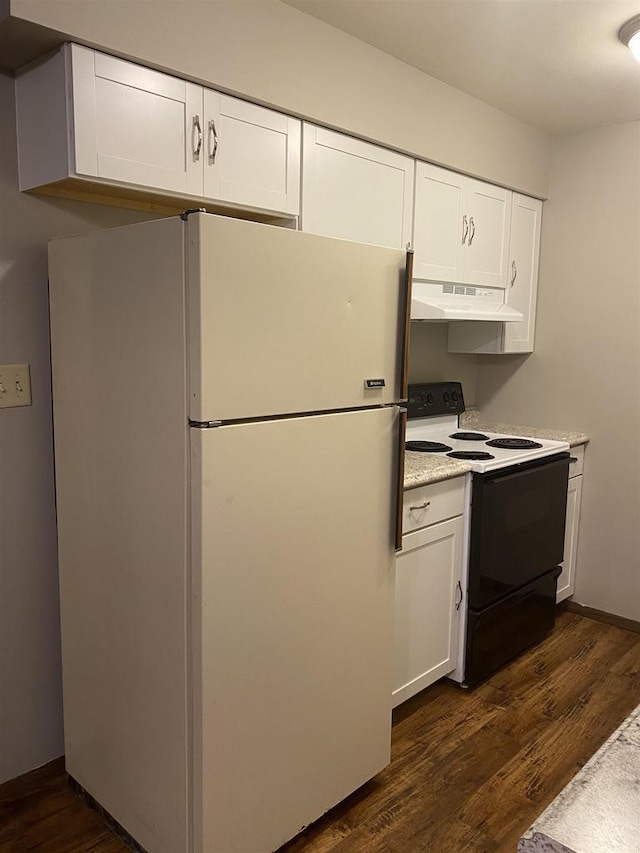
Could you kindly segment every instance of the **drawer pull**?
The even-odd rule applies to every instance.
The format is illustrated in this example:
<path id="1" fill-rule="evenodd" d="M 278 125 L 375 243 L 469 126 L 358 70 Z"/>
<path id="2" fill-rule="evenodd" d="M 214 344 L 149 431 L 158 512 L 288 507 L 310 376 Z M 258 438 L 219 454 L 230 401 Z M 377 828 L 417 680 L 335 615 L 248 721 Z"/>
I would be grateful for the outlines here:
<path id="1" fill-rule="evenodd" d="M 573 456 L 569 458 L 569 462 L 571 463 L 575 463 L 579 461 L 578 458 L 579 457 L 573 457 Z"/>
<path id="2" fill-rule="evenodd" d="M 429 507 L 431 503 L 430 501 L 426 501 L 422 504 L 417 506 L 410 506 L 409 509 L 411 511 L 423 510 Z"/>

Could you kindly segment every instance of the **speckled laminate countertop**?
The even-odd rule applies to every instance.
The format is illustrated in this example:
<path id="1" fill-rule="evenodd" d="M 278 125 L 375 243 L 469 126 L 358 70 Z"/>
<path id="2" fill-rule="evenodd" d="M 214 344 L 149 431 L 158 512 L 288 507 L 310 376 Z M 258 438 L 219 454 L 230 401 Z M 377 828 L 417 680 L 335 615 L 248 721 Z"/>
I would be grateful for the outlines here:
<path id="1" fill-rule="evenodd" d="M 483 419 L 478 409 L 470 406 L 460 417 L 460 426 L 493 432 L 550 440 L 567 441 L 571 447 L 588 443 L 589 436 L 583 433 L 562 429 L 554 429 L 530 426 L 509 424 L 504 422 L 496 422 Z"/>
<path id="2" fill-rule="evenodd" d="M 407 451 L 405 455 L 404 486 L 405 490 L 466 474 L 471 471 L 471 466 L 466 462 L 435 454 Z"/>
<path id="3" fill-rule="evenodd" d="M 611 736 L 523 836 L 518 843 L 518 853 L 637 853 L 640 848 L 640 705 Z"/>

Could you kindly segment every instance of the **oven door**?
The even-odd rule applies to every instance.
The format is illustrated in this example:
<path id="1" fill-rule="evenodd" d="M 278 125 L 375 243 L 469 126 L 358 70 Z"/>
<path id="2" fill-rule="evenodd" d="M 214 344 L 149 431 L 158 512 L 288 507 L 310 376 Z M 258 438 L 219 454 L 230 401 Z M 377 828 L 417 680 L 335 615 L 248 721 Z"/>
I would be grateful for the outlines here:
<path id="1" fill-rule="evenodd" d="M 473 478 L 468 604 L 471 609 L 480 610 L 502 599 L 557 565 L 563 558 L 569 460 L 569 453 L 564 453 L 485 475 L 475 474 Z"/>

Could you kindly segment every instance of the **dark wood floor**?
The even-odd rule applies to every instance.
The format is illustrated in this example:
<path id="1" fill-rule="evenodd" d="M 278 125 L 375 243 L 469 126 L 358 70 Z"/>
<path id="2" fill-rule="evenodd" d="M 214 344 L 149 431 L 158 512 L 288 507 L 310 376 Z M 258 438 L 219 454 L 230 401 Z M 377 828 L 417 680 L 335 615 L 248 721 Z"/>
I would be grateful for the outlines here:
<path id="1" fill-rule="evenodd" d="M 640 701 L 640 635 L 565 612 L 560 614 L 554 635 L 471 692 L 463 691 L 445 679 L 408 701 L 394 715 L 392 765 L 280 850 L 284 853 L 514 853 L 519 836 Z M 67 788 L 61 761 L 0 787 L 0 853 L 127 853 L 128 848 L 106 830 L 101 820 Z"/>

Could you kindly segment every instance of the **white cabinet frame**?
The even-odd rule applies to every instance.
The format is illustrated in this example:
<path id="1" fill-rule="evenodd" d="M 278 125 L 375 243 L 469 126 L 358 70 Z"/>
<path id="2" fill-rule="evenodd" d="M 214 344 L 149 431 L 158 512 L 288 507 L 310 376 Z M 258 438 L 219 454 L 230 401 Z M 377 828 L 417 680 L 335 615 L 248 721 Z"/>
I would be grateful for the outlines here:
<path id="1" fill-rule="evenodd" d="M 403 248 L 410 242 L 413 206 L 414 160 L 404 155 L 306 122 L 303 126 L 303 152 L 301 230 L 383 246 Z"/>
<path id="2" fill-rule="evenodd" d="M 423 162 L 417 162 L 413 240 L 415 252 L 414 277 L 422 280 L 459 283 L 480 286 L 506 288 L 508 283 L 508 258 L 511 221 L 511 191 Z"/>

